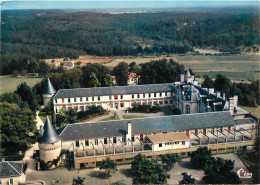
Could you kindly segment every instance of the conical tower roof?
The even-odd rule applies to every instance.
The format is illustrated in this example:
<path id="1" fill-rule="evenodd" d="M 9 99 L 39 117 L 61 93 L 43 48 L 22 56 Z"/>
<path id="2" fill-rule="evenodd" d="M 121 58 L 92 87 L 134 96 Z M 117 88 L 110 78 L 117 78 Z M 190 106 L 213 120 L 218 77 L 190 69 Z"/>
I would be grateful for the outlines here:
<path id="1" fill-rule="evenodd" d="M 52 85 L 50 80 L 48 77 L 46 86 L 43 92 L 43 94 L 52 94 L 56 93 L 56 91 Z"/>
<path id="2" fill-rule="evenodd" d="M 58 135 L 52 125 L 48 117 L 49 116 L 47 116 L 44 126 L 44 131 L 43 135 L 40 140 L 40 143 L 55 143 L 59 141 L 60 141 L 60 139 Z"/>

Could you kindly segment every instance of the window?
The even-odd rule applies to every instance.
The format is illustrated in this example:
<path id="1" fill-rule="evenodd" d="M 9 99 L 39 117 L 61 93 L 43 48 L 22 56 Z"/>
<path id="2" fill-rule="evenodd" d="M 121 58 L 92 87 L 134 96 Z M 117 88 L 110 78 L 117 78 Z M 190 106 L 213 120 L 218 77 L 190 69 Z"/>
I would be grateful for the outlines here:
<path id="1" fill-rule="evenodd" d="M 162 92 L 160 92 L 160 97 L 162 97 Z"/>
<path id="2" fill-rule="evenodd" d="M 112 96 L 109 96 L 109 100 L 112 100 Z"/>
<path id="3" fill-rule="evenodd" d="M 151 97 L 151 93 L 149 93 L 149 99 Z"/>
<path id="4" fill-rule="evenodd" d="M 74 102 L 77 102 L 77 100 L 78 99 L 74 98 Z"/>
<path id="5" fill-rule="evenodd" d="M 80 102 L 84 101 L 82 100 L 84 99 L 80 98 Z"/>
<path id="6" fill-rule="evenodd" d="M 76 147 L 79 147 L 79 140 L 77 140 L 76 143 Z"/>
<path id="7" fill-rule="evenodd" d="M 196 129 L 195 131 L 195 135 L 198 135 L 198 130 Z"/>
<path id="8" fill-rule="evenodd" d="M 132 94 L 132 99 L 134 99 L 134 94 Z"/>
<path id="9" fill-rule="evenodd" d="M 126 140 L 125 136 L 122 136 L 122 142 L 125 143 L 126 141 Z"/>
<path id="10" fill-rule="evenodd" d="M 120 103 L 120 106 L 121 108 L 124 107 L 124 103 Z"/>
<path id="11" fill-rule="evenodd" d="M 159 143 L 159 147 L 162 147 L 162 143 Z"/>
<path id="12" fill-rule="evenodd" d="M 85 140 L 85 146 L 89 146 L 89 140 Z"/>
<path id="13" fill-rule="evenodd" d="M 165 92 L 165 96 L 167 96 L 167 92 Z"/>
<path id="14" fill-rule="evenodd" d="M 156 93 L 154 93 L 154 97 L 156 97 Z"/>
<path id="15" fill-rule="evenodd" d="M 68 98 L 68 102 L 70 103 L 70 98 Z"/>
<path id="16" fill-rule="evenodd" d="M 107 138 L 104 138 L 104 144 L 107 144 Z"/>
<path id="17" fill-rule="evenodd" d="M 100 96 L 98 96 L 98 101 L 100 101 Z"/>
<path id="18" fill-rule="evenodd" d="M 135 140 L 135 138 L 133 134 L 131 140 L 133 143 Z"/>
<path id="19" fill-rule="evenodd" d="M 211 131 L 214 135 L 214 128 L 212 128 Z"/>
<path id="20" fill-rule="evenodd" d="M 140 140 L 143 141 L 143 135 L 141 133 L 140 138 Z"/>
<path id="21" fill-rule="evenodd" d="M 117 100 L 118 99 L 118 95 L 114 95 L 114 99 Z"/>
<path id="22" fill-rule="evenodd" d="M 123 99 L 123 95 L 122 96 L 121 94 L 120 99 Z"/>
<path id="23" fill-rule="evenodd" d="M 143 93 L 143 98 L 145 98 L 145 93 Z"/>
<path id="24" fill-rule="evenodd" d="M 140 94 L 138 94 L 137 98 L 140 98 Z"/>
<path id="25" fill-rule="evenodd" d="M 10 179 L 10 185 L 13 185 L 13 179 Z"/>
<path id="26" fill-rule="evenodd" d="M 191 106 L 187 105 L 185 107 L 185 114 L 190 114 L 190 107 Z"/>
<path id="27" fill-rule="evenodd" d="M 185 141 L 182 141 L 182 145 L 185 145 Z"/>
<path id="28" fill-rule="evenodd" d="M 113 137 L 113 143 L 117 143 L 116 137 Z"/>
<path id="29" fill-rule="evenodd" d="M 98 145 L 98 139 L 95 139 L 95 145 Z"/>
<path id="30" fill-rule="evenodd" d="M 64 103 L 64 97 L 62 100 L 62 103 Z"/>
<path id="31" fill-rule="evenodd" d="M 55 99 L 55 103 L 57 103 L 57 99 Z"/>
<path id="32" fill-rule="evenodd" d="M 223 128 L 221 126 L 220 128 L 220 132 L 223 132 Z"/>
<path id="33" fill-rule="evenodd" d="M 2 180 L 0 180 L 0 185 L 2 185 Z"/>
<path id="34" fill-rule="evenodd" d="M 94 97 L 92 97 L 92 101 L 94 101 Z"/>
<path id="35" fill-rule="evenodd" d="M 86 101 L 88 101 L 88 97 L 86 97 Z"/>

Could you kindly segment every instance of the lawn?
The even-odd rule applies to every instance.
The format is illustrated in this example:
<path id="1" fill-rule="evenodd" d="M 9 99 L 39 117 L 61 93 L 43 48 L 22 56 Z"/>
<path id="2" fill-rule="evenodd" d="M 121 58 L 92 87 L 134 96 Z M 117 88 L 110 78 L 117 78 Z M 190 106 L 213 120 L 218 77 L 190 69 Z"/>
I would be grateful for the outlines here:
<path id="1" fill-rule="evenodd" d="M 147 116 L 134 115 L 128 115 L 124 118 L 127 119 L 132 119 L 141 118 L 145 118 Z"/>
<path id="2" fill-rule="evenodd" d="M 101 121 L 106 121 L 119 120 L 119 117 L 117 116 L 115 117 L 111 117 L 100 120 Z"/>
<path id="3" fill-rule="evenodd" d="M 38 82 L 39 82 L 43 79 L 41 78 L 35 78 L 19 77 L 14 77 L 11 75 L 7 75 L 5 76 L 0 76 L 0 94 L 2 94 L 6 92 L 11 92 L 15 91 L 18 85 L 24 82 L 25 82 L 30 86 L 32 87 L 33 86 Z"/>
<path id="4" fill-rule="evenodd" d="M 260 119 L 260 106 L 256 107 L 252 107 L 242 106 L 238 106 L 241 107 L 243 109 L 244 109 L 254 116 Z"/>

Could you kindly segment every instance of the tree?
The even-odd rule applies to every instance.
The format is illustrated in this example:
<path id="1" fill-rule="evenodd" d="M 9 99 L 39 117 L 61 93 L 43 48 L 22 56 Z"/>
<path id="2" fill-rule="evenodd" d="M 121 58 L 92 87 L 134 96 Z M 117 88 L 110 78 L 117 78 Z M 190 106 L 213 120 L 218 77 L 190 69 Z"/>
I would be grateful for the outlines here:
<path id="1" fill-rule="evenodd" d="M 38 71 L 40 75 L 41 76 L 45 77 L 50 71 L 51 69 L 49 65 L 45 62 L 44 61 L 40 61 L 39 64 L 39 70 Z"/>
<path id="2" fill-rule="evenodd" d="M 203 181 L 208 184 L 237 184 L 241 183 L 241 182 L 237 174 L 233 171 L 232 171 L 234 168 L 234 161 L 230 160 L 225 160 L 219 157 L 215 158 L 214 158 L 209 161 L 208 160 L 208 165 L 204 169 L 205 174 L 203 178 Z"/>
<path id="3" fill-rule="evenodd" d="M 20 108 L 23 103 L 21 99 L 18 94 L 14 93 L 13 93 L 5 92 L 7 93 L 3 93 L 0 97 L 0 102 L 5 102 L 17 104 Z"/>
<path id="4" fill-rule="evenodd" d="M 140 72 L 140 84 L 147 84 L 166 83 L 172 83 L 178 81 L 179 79 L 180 74 L 184 73 L 184 66 L 176 62 L 171 59 L 168 61 L 165 59 L 161 59 L 163 60 L 153 61 L 146 63 L 140 64 L 141 69 Z"/>
<path id="5" fill-rule="evenodd" d="M 113 73 L 116 77 L 116 79 L 117 85 L 122 86 L 128 85 L 127 84 L 129 71 L 128 70 L 128 64 L 124 62 L 119 63 L 117 66 L 114 67 L 113 72 Z"/>
<path id="6" fill-rule="evenodd" d="M 72 185 L 83 185 L 85 180 L 86 179 L 78 176 L 77 178 L 73 178 L 73 181 Z"/>
<path id="7" fill-rule="evenodd" d="M 167 178 L 169 178 L 169 176 L 163 168 L 157 161 L 153 159 L 151 160 L 149 159 L 145 156 L 141 154 L 137 154 L 139 155 L 135 156 L 133 162 L 132 160 L 132 165 L 131 169 L 133 178 L 133 184 L 166 184 L 167 182 Z"/>
<path id="8" fill-rule="evenodd" d="M 109 158 L 107 157 L 106 159 L 101 161 L 100 170 L 104 169 L 108 177 L 109 177 L 111 173 L 115 173 L 117 170 L 117 164 Z"/>
<path id="9" fill-rule="evenodd" d="M 229 95 L 231 83 L 230 79 L 229 79 L 224 76 L 220 74 L 219 73 L 216 77 L 216 78 L 214 82 L 214 86 L 217 91 L 225 92 L 228 96 Z"/>
<path id="10" fill-rule="evenodd" d="M 205 75 L 203 76 L 204 80 L 202 84 L 202 87 L 207 88 L 213 88 L 214 86 L 214 81 L 207 75 Z"/>
<path id="11" fill-rule="evenodd" d="M 129 69 L 129 73 L 136 73 L 138 76 L 140 72 L 140 69 L 136 63 L 137 62 L 132 62 L 131 64 L 130 62 Z"/>
<path id="12" fill-rule="evenodd" d="M 181 161 L 181 159 L 179 155 L 177 154 L 165 154 L 167 155 L 163 155 L 162 158 L 162 163 L 167 165 L 169 171 L 170 170 L 175 166 L 173 165 L 177 162 L 180 163 Z"/>
<path id="13" fill-rule="evenodd" d="M 211 154 L 211 150 L 207 150 L 209 149 L 206 147 L 202 148 L 199 148 L 195 151 L 191 153 L 191 156 L 190 161 L 193 166 L 197 168 L 203 169 L 207 166 L 209 161 L 212 159 Z"/>
<path id="14" fill-rule="evenodd" d="M 191 178 L 191 175 L 188 175 L 185 171 L 183 174 L 182 172 L 183 178 L 180 182 L 179 180 L 179 184 L 195 184 L 195 178 Z"/>
<path id="15" fill-rule="evenodd" d="M 19 151 L 25 151 L 27 147 L 27 144 L 31 144 L 35 142 L 37 139 L 35 136 L 31 136 L 33 135 L 31 134 L 36 132 L 36 122 L 34 121 L 35 117 L 34 113 L 29 109 L 27 108 L 19 108 L 16 104 L 12 104 L 5 102 L 4 103 L 0 103 L 0 117 L 1 139 L 1 155 L 5 154 L 16 153 Z"/>
<path id="16" fill-rule="evenodd" d="M 35 112 L 38 106 L 36 95 L 35 93 L 30 86 L 27 85 L 25 81 L 24 83 L 20 84 L 17 88 L 16 93 L 21 97 L 22 101 L 27 102 L 30 108 L 33 112 Z"/>

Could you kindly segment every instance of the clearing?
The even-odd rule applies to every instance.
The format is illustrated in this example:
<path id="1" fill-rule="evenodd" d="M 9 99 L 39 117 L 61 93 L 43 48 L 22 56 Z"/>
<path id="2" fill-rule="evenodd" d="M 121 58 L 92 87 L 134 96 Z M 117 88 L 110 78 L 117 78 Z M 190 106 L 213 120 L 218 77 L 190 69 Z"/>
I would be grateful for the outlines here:
<path id="1" fill-rule="evenodd" d="M 20 77 L 15 77 L 11 75 L 6 75 L 4 76 L 0 76 L 0 94 L 2 94 L 6 92 L 11 92 L 15 91 L 18 85 L 24 82 L 26 82 L 29 86 L 33 87 L 36 83 L 41 82 L 42 78 L 36 78 Z"/>
<path id="2" fill-rule="evenodd" d="M 254 116 L 260 119 L 260 106 L 256 107 L 252 107 L 242 106 L 239 105 L 239 108 L 240 106 L 243 110 L 244 109 Z"/>

